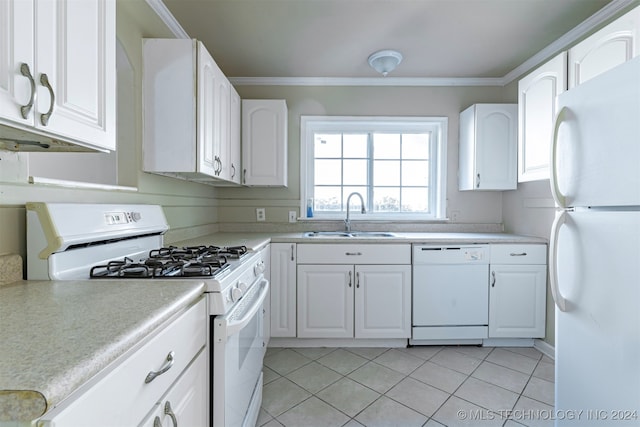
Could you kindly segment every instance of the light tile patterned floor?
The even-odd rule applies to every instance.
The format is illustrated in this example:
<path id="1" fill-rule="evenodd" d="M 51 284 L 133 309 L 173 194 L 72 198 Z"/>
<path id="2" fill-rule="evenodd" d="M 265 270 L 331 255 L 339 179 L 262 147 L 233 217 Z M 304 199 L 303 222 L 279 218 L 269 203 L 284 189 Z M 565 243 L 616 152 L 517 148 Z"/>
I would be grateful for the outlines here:
<path id="1" fill-rule="evenodd" d="M 379 348 L 268 348 L 264 363 L 263 402 L 257 425 L 267 427 L 282 426 L 317 427 L 344 426 L 452 427 L 457 426 L 552 426 L 554 395 L 554 361 L 533 348 L 493 348 L 470 346 L 448 346 L 442 347 L 419 346 L 399 349 Z"/>

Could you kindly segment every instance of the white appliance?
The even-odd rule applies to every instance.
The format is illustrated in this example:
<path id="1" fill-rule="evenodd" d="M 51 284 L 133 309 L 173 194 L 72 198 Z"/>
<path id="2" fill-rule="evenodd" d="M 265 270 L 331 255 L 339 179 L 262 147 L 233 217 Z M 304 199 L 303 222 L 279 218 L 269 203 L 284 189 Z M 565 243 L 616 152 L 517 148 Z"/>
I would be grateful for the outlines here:
<path id="1" fill-rule="evenodd" d="M 163 245 L 163 235 L 169 228 L 161 207 L 152 205 L 79 204 L 55 203 L 27 203 L 27 275 L 29 280 L 129 279 L 150 281 L 149 291 L 153 292 L 152 280 L 198 280 L 206 283 L 210 338 L 209 342 L 210 406 L 212 427 L 255 426 L 262 398 L 262 370 L 265 347 L 263 332 L 263 304 L 269 289 L 269 282 L 264 278 L 265 262 L 261 252 L 253 252 L 242 246 L 232 247 L 218 247 L 202 238 L 195 239 L 187 245 L 178 247 Z"/>
<path id="2" fill-rule="evenodd" d="M 488 337 L 489 273 L 489 247 L 480 245 L 446 246 L 413 245 L 413 254 L 412 337 L 410 341 L 411 345 L 430 344 L 479 344 Z"/>
<path id="3" fill-rule="evenodd" d="M 556 304 L 556 339 L 555 410 L 573 413 L 572 417 L 557 417 L 556 426 L 611 426 L 640 425 L 640 58 L 637 58 L 560 95 L 551 156 L 552 169 L 551 188 L 559 210 L 551 231 L 549 261 L 551 288 Z"/>

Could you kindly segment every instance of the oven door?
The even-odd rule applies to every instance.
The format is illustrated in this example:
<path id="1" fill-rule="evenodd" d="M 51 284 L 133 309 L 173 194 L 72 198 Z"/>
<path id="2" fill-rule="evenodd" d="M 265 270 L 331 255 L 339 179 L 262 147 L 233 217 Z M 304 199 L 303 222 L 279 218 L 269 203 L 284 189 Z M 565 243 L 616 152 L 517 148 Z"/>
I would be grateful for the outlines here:
<path id="1" fill-rule="evenodd" d="M 263 304 L 269 289 L 269 282 L 261 275 L 249 289 L 247 293 L 230 312 L 222 316 L 212 317 L 213 345 L 212 409 L 213 407 L 212 422 L 213 427 L 221 427 L 254 426 L 256 421 L 261 402 L 263 357 L 264 353 Z"/>

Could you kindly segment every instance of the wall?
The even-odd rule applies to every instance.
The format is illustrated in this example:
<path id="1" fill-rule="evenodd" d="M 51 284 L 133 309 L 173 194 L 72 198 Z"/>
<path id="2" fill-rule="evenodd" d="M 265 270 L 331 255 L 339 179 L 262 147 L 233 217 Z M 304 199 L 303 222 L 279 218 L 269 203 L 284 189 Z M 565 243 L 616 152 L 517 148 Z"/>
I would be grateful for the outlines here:
<path id="1" fill-rule="evenodd" d="M 58 186 L 27 184 L 28 166 L 26 155 L 0 151 L 0 169 L 16 168 L 15 174 L 19 177 L 18 182 L 0 182 L 0 253 L 18 253 L 25 257 L 25 201 L 103 203 L 137 203 L 162 205 L 171 228 L 166 238 L 168 242 L 217 231 L 217 191 L 213 187 L 145 173 L 141 171 L 142 157 L 141 141 L 142 135 L 141 77 L 142 73 L 142 37 L 172 37 L 170 32 L 144 1 L 117 0 L 117 37 L 132 68 L 129 72 L 132 78 L 119 80 L 121 96 L 124 82 L 129 84 L 123 90 L 132 92 L 130 97 L 119 96 L 118 141 L 118 176 L 120 183 L 135 187 L 138 191 L 65 188 Z M 56 153 L 51 153 L 49 162 L 60 162 L 61 157 L 56 160 Z"/>
<path id="2" fill-rule="evenodd" d="M 280 230 L 289 226 L 287 212 L 293 210 L 300 212 L 300 115 L 408 116 L 445 116 L 449 118 L 447 158 L 447 211 L 458 210 L 460 224 L 494 225 L 502 230 L 502 194 L 498 192 L 459 192 L 457 180 L 458 158 L 458 113 L 473 103 L 487 103 L 504 102 L 503 87 L 394 87 L 380 86 L 372 87 L 254 86 L 235 86 L 243 99 L 286 99 L 288 110 L 288 188 L 227 188 L 219 190 L 219 216 L 221 229 L 251 229 L 257 227 L 264 229 L 278 224 Z M 255 211 L 257 207 L 266 207 L 266 223 L 256 224 Z M 297 226 L 309 229 L 310 225 L 306 223 Z"/>

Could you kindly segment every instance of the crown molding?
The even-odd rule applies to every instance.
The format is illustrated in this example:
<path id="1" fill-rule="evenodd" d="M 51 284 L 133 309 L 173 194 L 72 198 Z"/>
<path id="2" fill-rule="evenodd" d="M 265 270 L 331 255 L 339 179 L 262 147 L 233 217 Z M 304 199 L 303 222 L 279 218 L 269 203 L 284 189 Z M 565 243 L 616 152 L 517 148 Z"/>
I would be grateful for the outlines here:
<path id="1" fill-rule="evenodd" d="M 147 5 L 148 4 L 174 35 L 176 38 L 183 39 L 188 39 L 190 38 L 187 32 L 183 28 L 165 5 L 162 0 L 146 0 Z"/>
<path id="2" fill-rule="evenodd" d="M 559 52 L 567 48 L 604 22 L 614 17 L 631 6 L 640 4 L 640 0 L 613 0 L 613 1 L 537 53 L 503 77 L 493 78 L 468 78 L 390 77 L 362 78 L 338 77 L 227 77 L 233 85 L 242 86 L 396 86 L 442 86 L 505 86 Z M 176 38 L 191 38 L 171 13 L 162 0 L 146 0 L 147 3 L 167 26 Z"/>
<path id="3" fill-rule="evenodd" d="M 504 78 L 429 78 L 407 77 L 376 77 L 372 78 L 330 77 L 228 77 L 229 81 L 234 85 L 245 86 L 257 85 L 262 86 L 392 86 L 396 87 L 401 86 L 504 86 Z"/>

